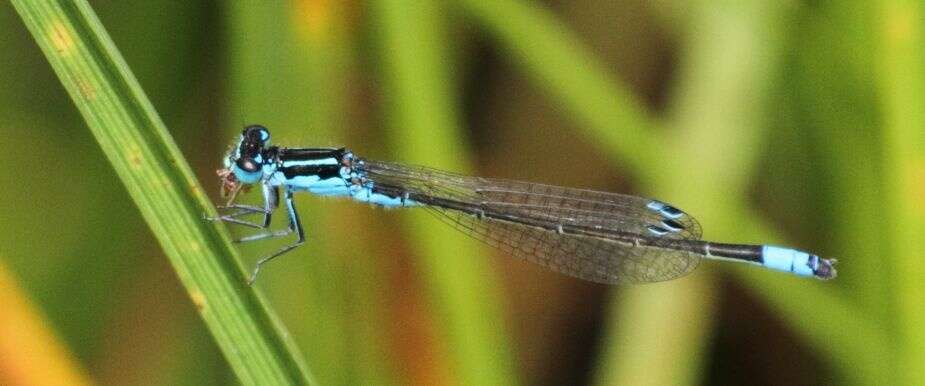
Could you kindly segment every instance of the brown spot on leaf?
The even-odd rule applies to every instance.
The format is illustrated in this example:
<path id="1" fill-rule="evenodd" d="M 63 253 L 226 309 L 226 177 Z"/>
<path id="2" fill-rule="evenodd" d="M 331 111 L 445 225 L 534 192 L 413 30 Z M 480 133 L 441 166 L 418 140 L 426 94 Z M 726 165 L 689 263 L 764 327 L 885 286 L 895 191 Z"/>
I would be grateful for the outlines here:
<path id="1" fill-rule="evenodd" d="M 96 88 L 91 83 L 86 80 L 81 78 L 82 79 L 77 79 L 76 83 L 81 95 L 85 100 L 92 101 L 96 99 Z"/>
<path id="2" fill-rule="evenodd" d="M 67 26 L 60 21 L 54 21 L 49 28 L 48 35 L 52 45 L 58 52 L 61 56 L 68 56 L 73 52 L 75 44 L 73 36 Z"/>
<path id="3" fill-rule="evenodd" d="M 201 292 L 194 290 L 190 295 L 194 305 L 199 313 L 203 312 L 206 306 L 206 298 Z"/>

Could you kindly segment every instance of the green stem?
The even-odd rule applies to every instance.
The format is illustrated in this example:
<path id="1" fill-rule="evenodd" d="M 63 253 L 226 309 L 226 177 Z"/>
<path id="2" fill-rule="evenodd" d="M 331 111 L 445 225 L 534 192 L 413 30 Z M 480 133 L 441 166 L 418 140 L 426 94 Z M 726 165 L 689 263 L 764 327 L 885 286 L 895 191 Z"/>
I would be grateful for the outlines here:
<path id="1" fill-rule="evenodd" d="M 95 14 L 85 0 L 15 0 L 13 4 L 52 66 L 171 262 L 183 284 L 241 383 L 261 385 L 311 384 L 309 373 L 299 354 L 261 298 L 245 284 L 245 274 L 237 260 L 231 242 L 218 225 L 203 221 L 203 213 L 215 216 L 215 211 L 167 130 Z"/>
<path id="2" fill-rule="evenodd" d="M 925 13 L 921 1 L 894 0 L 881 2 L 878 29 L 881 47 L 879 84 L 884 103 L 883 107 L 885 134 L 884 146 L 886 183 L 888 194 L 891 242 L 894 253 L 895 291 L 898 315 L 896 319 L 899 363 L 897 367 L 901 372 L 896 380 L 898 384 L 913 384 L 921 382 L 925 374 L 921 359 L 925 357 L 925 310 L 921 303 L 925 296 L 925 287 L 922 280 L 925 275 L 925 261 L 921 258 L 925 247 L 925 212 L 921 204 L 925 191 L 925 157 L 922 152 L 925 147 L 925 112 L 921 106 L 925 96 L 925 61 L 923 17 Z"/>

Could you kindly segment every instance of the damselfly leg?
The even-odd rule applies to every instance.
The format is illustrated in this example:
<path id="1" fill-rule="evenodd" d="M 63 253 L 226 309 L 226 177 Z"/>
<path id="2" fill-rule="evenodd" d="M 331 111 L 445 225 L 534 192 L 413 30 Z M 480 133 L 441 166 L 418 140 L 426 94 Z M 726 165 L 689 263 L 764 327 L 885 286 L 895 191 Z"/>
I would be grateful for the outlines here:
<path id="1" fill-rule="evenodd" d="M 234 202 L 237 190 L 233 192 L 231 198 L 225 205 L 217 206 L 218 211 L 235 210 L 235 212 L 209 218 L 209 220 L 218 221 L 265 230 L 270 227 L 272 219 L 272 213 L 277 209 L 279 200 L 279 188 L 264 182 L 262 189 L 264 204 L 262 208 L 252 205 L 238 204 Z M 294 204 L 292 191 L 287 188 L 285 195 L 289 226 L 285 229 L 275 231 L 271 230 L 247 236 L 234 240 L 238 243 L 277 238 L 287 236 L 295 232 L 298 237 L 296 242 L 280 249 L 272 254 L 262 258 L 256 263 L 248 283 L 252 285 L 256 280 L 257 275 L 262 265 L 304 243 L 304 232 Z M 239 219 L 237 217 L 252 214 L 263 214 L 264 217 L 262 223 L 253 222 Z"/>
<path id="2" fill-rule="evenodd" d="M 253 285 L 263 264 L 267 263 L 273 259 L 290 251 L 301 245 L 305 242 L 304 230 L 294 205 L 293 194 L 292 190 L 287 188 L 285 194 L 287 213 L 290 221 L 288 229 L 284 231 L 271 232 L 264 234 L 251 236 L 245 239 L 241 239 L 240 242 L 285 236 L 293 232 L 297 233 L 297 241 L 294 243 L 279 249 L 274 253 L 268 256 L 261 258 L 256 264 L 248 283 L 249 285 Z"/>
<path id="3" fill-rule="evenodd" d="M 238 188 L 233 191 L 229 200 L 225 205 L 221 205 L 216 207 L 219 211 L 234 210 L 234 212 L 221 215 L 217 217 L 208 219 L 214 221 L 221 221 L 250 227 L 260 229 L 265 229 L 269 227 L 272 218 L 272 214 L 278 206 L 279 195 L 277 187 L 266 184 L 262 184 L 262 189 L 264 204 L 262 208 L 257 206 L 234 203 L 240 188 Z M 250 221 L 239 219 L 238 217 L 252 214 L 263 214 L 264 218 L 262 224 Z"/>

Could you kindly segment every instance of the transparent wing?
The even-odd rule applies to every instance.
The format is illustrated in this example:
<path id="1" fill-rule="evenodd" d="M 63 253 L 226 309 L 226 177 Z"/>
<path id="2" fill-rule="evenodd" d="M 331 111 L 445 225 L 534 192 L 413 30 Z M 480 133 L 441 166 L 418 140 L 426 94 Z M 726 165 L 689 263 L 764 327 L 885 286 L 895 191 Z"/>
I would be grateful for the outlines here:
<path id="1" fill-rule="evenodd" d="M 377 161 L 361 160 L 361 168 L 377 187 L 393 194 L 435 198 L 426 207 L 440 218 L 461 231 L 517 257 L 574 277 L 601 283 L 641 283 L 668 280 L 689 273 L 700 261 L 700 255 L 673 247 L 678 243 L 701 238 L 701 228 L 694 218 L 673 208 L 669 212 L 650 207 L 652 200 L 633 196 L 514 181 L 463 176 L 433 169 Z"/>

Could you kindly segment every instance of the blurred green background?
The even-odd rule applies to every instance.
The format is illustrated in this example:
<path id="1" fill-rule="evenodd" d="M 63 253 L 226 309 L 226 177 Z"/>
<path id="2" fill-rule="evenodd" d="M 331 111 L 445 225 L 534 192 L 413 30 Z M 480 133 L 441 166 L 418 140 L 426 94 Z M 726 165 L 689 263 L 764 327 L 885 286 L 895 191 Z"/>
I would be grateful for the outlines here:
<path id="1" fill-rule="evenodd" d="M 611 287 L 574 280 L 501 255 L 415 211 L 387 211 L 334 199 L 298 197 L 309 244 L 266 267 L 258 284 L 291 332 L 319 384 L 477 384 L 481 385 L 642 384 L 916 384 L 925 379 L 925 258 L 925 137 L 922 6 L 919 2 L 743 1 L 398 1 L 345 2 L 316 0 L 291 2 L 90 2 L 201 180 L 217 199 L 220 157 L 245 123 L 264 123 L 281 146 L 348 146 L 365 157 L 427 165 L 461 172 L 658 197 L 698 216 L 707 239 L 729 242 L 785 244 L 839 259 L 839 278 L 827 283 L 709 261 L 688 277 L 653 285 Z M 236 381 L 153 237 L 59 82 L 11 6 L 0 6 L 0 145 L 0 183 L 4 192 L 0 211 L 0 384 L 225 385 Z M 257 258 L 276 246 L 269 243 L 241 246 L 242 255 Z"/>

